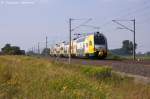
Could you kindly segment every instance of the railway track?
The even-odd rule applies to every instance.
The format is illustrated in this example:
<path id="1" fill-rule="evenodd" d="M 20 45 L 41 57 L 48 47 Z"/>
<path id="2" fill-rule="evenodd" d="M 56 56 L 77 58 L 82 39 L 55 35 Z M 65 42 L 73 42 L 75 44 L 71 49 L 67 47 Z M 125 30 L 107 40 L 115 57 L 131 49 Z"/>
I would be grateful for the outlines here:
<path id="1" fill-rule="evenodd" d="M 150 62 L 149 60 L 145 61 L 139 61 L 125 60 L 121 61 L 111 60 L 98 60 L 82 59 L 72 59 L 71 63 L 74 64 L 90 65 L 97 66 L 106 66 L 111 67 L 114 71 L 119 72 L 125 73 L 133 75 L 137 75 L 139 76 L 146 77 L 150 78 Z M 68 61 L 68 59 L 66 58 L 58 58 L 50 57 L 51 60 L 55 60 L 67 63 Z"/>

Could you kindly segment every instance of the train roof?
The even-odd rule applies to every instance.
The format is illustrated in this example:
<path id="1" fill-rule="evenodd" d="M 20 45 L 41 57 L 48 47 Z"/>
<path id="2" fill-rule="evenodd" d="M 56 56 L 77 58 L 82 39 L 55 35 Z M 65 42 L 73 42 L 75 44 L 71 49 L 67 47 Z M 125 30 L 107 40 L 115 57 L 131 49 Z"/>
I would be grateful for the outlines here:
<path id="1" fill-rule="evenodd" d="M 84 37 L 86 37 L 90 35 L 97 35 L 98 34 L 104 36 L 104 34 L 99 32 L 94 32 L 90 33 L 86 33 L 85 35 L 83 35 L 80 37 L 79 38 Z M 78 38 L 77 38 L 77 39 L 78 39 Z"/>
<path id="2" fill-rule="evenodd" d="M 91 33 L 87 33 L 87 35 L 82 36 L 74 40 L 78 40 L 77 41 L 81 39 L 85 39 L 87 36 L 92 35 L 99 35 L 104 36 L 104 34 L 99 32 L 95 32 Z"/>
<path id="3" fill-rule="evenodd" d="M 105 37 L 103 33 L 97 32 L 93 32 L 91 33 L 86 33 L 86 35 L 84 35 L 71 41 L 71 42 L 75 41 L 80 42 L 84 41 L 87 36 L 92 35 L 101 35 Z M 59 44 L 59 46 L 63 44 L 65 45 L 69 45 L 69 42 L 65 42 L 64 40 L 64 42 L 56 44 L 55 46 L 58 46 Z"/>

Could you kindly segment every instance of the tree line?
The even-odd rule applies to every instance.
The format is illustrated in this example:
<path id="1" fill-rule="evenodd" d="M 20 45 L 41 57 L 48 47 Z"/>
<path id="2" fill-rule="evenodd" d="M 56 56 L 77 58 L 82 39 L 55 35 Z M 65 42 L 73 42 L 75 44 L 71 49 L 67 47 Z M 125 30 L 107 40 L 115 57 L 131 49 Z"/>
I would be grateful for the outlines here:
<path id="1" fill-rule="evenodd" d="M 25 52 L 25 50 L 21 50 L 19 46 L 13 46 L 10 44 L 6 44 L 1 50 L 0 54 L 3 55 L 37 55 L 35 54 L 48 55 L 50 53 L 50 49 L 48 48 L 44 48 L 42 52 L 40 53 L 36 53 L 32 51 Z M 110 52 L 118 55 L 132 55 L 133 53 L 133 42 L 128 40 L 124 40 L 122 43 L 122 47 L 117 49 L 110 50 Z M 150 55 L 150 52 L 146 52 L 148 53 L 145 53 L 145 55 Z M 135 44 L 135 51 L 137 48 L 137 44 Z"/>
<path id="2" fill-rule="evenodd" d="M 110 50 L 112 53 L 120 55 L 132 55 L 133 54 L 133 50 L 134 46 L 132 41 L 126 40 L 125 39 L 122 43 L 122 47 L 117 49 Z M 135 51 L 137 48 L 137 44 L 135 44 Z"/>
<path id="3" fill-rule="evenodd" d="M 11 44 L 6 44 L 1 50 L 1 54 L 4 55 L 25 55 L 25 50 L 21 50 L 20 47 L 16 46 L 11 46 Z"/>

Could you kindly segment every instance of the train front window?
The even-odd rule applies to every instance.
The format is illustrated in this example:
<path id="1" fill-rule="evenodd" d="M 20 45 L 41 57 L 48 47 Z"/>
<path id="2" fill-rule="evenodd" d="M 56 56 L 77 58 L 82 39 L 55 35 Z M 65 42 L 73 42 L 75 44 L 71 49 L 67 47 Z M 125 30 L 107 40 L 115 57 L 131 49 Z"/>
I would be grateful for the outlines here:
<path id="1" fill-rule="evenodd" d="M 95 34 L 94 39 L 95 44 L 105 44 L 105 38 L 103 36 L 99 35 L 96 35 Z"/>

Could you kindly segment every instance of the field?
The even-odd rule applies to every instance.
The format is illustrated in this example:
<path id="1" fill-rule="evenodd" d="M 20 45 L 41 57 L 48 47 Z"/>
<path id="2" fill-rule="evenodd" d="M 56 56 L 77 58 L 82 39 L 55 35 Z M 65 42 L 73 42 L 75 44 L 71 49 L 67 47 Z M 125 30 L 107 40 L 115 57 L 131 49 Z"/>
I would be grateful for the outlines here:
<path id="1" fill-rule="evenodd" d="M 114 73 L 111 68 L 107 67 L 99 67 L 79 65 L 74 64 L 70 65 L 62 63 L 51 61 L 47 59 L 31 57 L 23 56 L 0 56 L 0 99 L 150 99 L 150 84 L 141 84 L 133 82 L 133 78 L 125 77 L 121 77 L 121 76 Z"/>
<path id="2" fill-rule="evenodd" d="M 136 56 L 136 59 L 139 60 L 150 60 L 150 56 L 144 55 L 142 56 Z M 122 57 L 124 59 L 132 60 L 133 58 L 133 56 L 119 56 Z"/>

